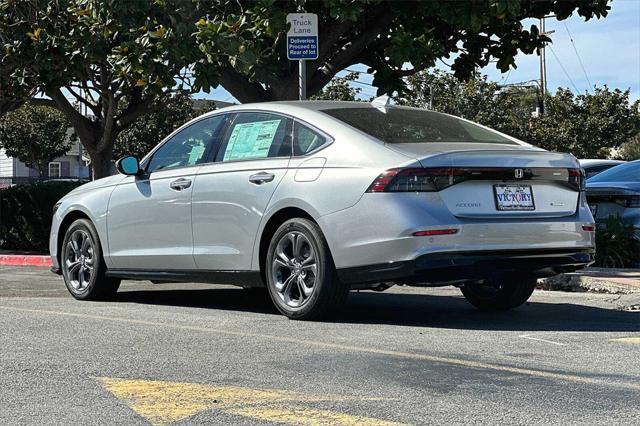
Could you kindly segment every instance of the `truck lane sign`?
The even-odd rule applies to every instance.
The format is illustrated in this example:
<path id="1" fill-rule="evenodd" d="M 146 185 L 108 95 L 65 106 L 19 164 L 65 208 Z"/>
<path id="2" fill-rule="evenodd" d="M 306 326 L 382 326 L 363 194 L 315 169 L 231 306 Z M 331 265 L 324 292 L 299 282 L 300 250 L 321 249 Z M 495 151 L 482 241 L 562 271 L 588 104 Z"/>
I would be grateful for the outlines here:
<path id="1" fill-rule="evenodd" d="M 292 13 L 287 15 L 287 22 L 290 26 L 287 35 L 287 58 L 291 60 L 314 60 L 318 58 L 318 20 L 316 14 L 304 13 Z"/>

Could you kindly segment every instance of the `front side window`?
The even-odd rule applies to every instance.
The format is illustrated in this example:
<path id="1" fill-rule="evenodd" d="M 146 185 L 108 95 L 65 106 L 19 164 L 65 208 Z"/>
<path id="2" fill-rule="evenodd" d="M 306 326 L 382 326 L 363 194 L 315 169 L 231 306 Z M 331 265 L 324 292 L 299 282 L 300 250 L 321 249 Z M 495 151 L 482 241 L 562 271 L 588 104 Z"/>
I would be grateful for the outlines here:
<path id="1" fill-rule="evenodd" d="M 345 123 L 386 143 L 435 143 L 440 142 L 489 143 L 518 145 L 514 141 L 498 133 L 452 116 L 436 112 L 404 107 L 391 107 L 383 111 L 373 107 L 356 108 L 338 108 L 321 111 Z"/>
<path id="2" fill-rule="evenodd" d="M 294 123 L 294 133 L 293 150 L 294 156 L 300 156 L 305 155 L 324 145 L 327 141 L 326 137 L 304 125 L 297 122 Z"/>
<path id="3" fill-rule="evenodd" d="M 205 160 L 205 153 L 209 151 L 216 142 L 216 136 L 221 126 L 225 119 L 223 115 L 217 115 L 199 121 L 181 131 L 175 135 L 154 153 L 147 168 L 147 172 L 172 169 L 191 166 L 199 164 Z"/>
<path id="4" fill-rule="evenodd" d="M 291 131 L 292 119 L 269 113 L 252 113 L 239 113 L 229 126 L 220 149 L 217 155 L 216 161 L 233 161 L 280 157 L 289 157 L 291 153 Z"/>

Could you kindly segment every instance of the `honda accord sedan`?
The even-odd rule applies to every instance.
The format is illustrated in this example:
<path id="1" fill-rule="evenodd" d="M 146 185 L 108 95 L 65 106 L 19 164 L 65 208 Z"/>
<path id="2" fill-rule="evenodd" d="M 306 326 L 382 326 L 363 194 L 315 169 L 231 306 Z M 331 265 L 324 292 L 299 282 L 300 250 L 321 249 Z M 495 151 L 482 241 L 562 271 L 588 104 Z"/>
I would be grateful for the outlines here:
<path id="1" fill-rule="evenodd" d="M 456 285 L 472 305 L 484 310 L 504 310 L 522 305 L 532 294 L 537 279 L 582 268 L 593 261 L 594 223 L 584 195 L 584 174 L 572 155 L 549 152 L 463 119 L 426 110 L 372 103 L 311 101 L 263 103 L 234 106 L 203 115 L 176 130 L 141 160 L 127 156 L 116 163 L 120 174 L 85 184 L 64 197 L 56 206 L 50 240 L 53 270 L 61 274 L 72 296 L 82 300 L 112 298 L 122 279 L 140 279 L 158 282 L 209 282 L 266 288 L 278 311 L 293 319 L 319 319 L 333 314 L 343 305 L 351 289 L 383 290 L 393 285 L 428 286 Z"/>

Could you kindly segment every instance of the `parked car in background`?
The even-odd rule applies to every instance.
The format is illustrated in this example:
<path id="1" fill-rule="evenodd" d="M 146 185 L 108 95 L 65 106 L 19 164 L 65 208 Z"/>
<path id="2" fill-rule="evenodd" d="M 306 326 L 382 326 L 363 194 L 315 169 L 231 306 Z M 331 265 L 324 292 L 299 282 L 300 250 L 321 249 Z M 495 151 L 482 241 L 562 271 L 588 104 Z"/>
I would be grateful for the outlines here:
<path id="1" fill-rule="evenodd" d="M 471 304 L 483 310 L 506 310 L 523 304 L 532 294 L 538 278 L 578 269 L 593 262 L 594 224 L 584 196 L 584 176 L 574 156 L 549 152 L 469 121 L 448 115 L 419 109 L 352 102 L 311 101 L 250 104 L 229 107 L 198 117 L 171 134 L 142 160 L 126 156 L 116 164 L 122 174 L 95 181 L 73 191 L 58 203 L 52 226 L 50 249 L 55 270 L 61 273 L 71 294 L 78 299 L 100 299 L 116 293 L 121 279 L 143 279 L 163 281 L 200 281 L 252 286 L 266 286 L 276 307 L 290 318 L 308 319 L 323 317 L 338 309 L 352 289 L 384 289 L 394 284 L 433 286 L 456 285 Z"/>
<path id="2" fill-rule="evenodd" d="M 615 166 L 626 163 L 625 161 L 619 160 L 597 159 L 579 159 L 580 166 L 585 170 L 586 177 L 587 179 Z"/>
<path id="3" fill-rule="evenodd" d="M 604 223 L 609 216 L 617 216 L 626 222 L 634 225 L 634 238 L 640 242 L 640 159 L 613 167 L 587 180 L 587 200 L 593 215 L 597 223 Z"/>

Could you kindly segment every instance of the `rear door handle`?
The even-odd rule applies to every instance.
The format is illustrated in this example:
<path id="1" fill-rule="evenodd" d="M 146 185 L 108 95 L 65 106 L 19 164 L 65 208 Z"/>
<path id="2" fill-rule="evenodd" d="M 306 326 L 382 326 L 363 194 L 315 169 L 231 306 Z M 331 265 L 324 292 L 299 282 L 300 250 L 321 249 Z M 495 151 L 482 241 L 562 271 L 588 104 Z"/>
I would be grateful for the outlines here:
<path id="1" fill-rule="evenodd" d="M 192 181 L 188 179 L 180 178 L 170 183 L 170 188 L 177 191 L 180 191 L 190 187 L 192 182 Z"/>
<path id="2" fill-rule="evenodd" d="M 275 175 L 270 173 L 264 172 L 260 172 L 249 177 L 249 182 L 253 183 L 257 185 L 261 185 L 265 183 L 273 181 L 275 177 Z"/>

